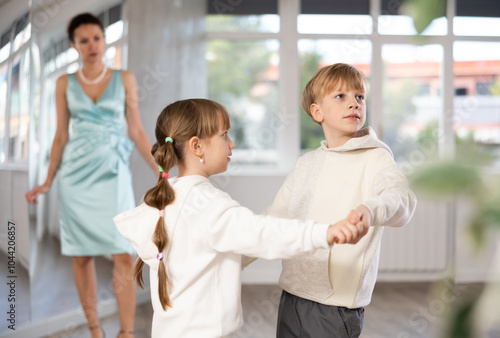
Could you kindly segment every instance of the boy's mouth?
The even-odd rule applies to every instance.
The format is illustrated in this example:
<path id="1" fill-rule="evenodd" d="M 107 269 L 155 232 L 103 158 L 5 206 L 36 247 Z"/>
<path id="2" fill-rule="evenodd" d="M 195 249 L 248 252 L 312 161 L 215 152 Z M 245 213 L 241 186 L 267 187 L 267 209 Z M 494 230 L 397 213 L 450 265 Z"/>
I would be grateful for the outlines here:
<path id="1" fill-rule="evenodd" d="M 345 118 L 350 119 L 355 119 L 359 120 L 360 119 L 360 115 L 356 114 L 352 114 L 347 116 L 343 117 Z"/>

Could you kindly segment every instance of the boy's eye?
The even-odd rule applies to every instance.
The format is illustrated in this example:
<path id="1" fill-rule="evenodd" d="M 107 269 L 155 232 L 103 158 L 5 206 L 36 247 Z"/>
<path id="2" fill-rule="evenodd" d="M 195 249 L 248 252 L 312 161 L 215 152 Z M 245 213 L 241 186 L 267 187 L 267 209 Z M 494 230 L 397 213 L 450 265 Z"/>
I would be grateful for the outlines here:
<path id="1" fill-rule="evenodd" d="M 344 98 L 344 94 L 339 94 L 334 97 L 336 98 Z"/>
<path id="2" fill-rule="evenodd" d="M 358 95 L 356 98 L 359 100 L 363 100 L 364 98 L 364 96 L 362 95 Z"/>

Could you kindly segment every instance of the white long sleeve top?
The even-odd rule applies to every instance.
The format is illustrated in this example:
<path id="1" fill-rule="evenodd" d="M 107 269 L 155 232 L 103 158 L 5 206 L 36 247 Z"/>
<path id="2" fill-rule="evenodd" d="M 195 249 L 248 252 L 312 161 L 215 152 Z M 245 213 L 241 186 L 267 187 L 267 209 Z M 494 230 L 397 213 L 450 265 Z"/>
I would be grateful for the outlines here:
<path id="1" fill-rule="evenodd" d="M 164 261 L 157 260 L 158 249 L 151 240 L 159 215 L 159 210 L 143 204 L 114 218 L 114 222 L 120 232 L 132 245 L 142 259 L 150 268 L 151 297 L 154 311 L 152 329 L 152 338 L 162 337 L 221 337 L 226 336 L 239 329 L 243 323 L 240 297 L 241 291 L 241 255 L 271 259 L 289 258 L 314 252 L 317 249 L 329 249 L 326 237 L 328 224 L 320 224 L 310 221 L 287 220 L 268 216 L 256 215 L 248 209 L 241 206 L 226 193 L 215 188 L 208 179 L 201 176 L 188 176 L 180 178 L 170 178 L 175 194 L 175 201 L 165 208 L 165 224 L 171 244 L 164 252 Z M 164 262 L 167 266 L 168 274 L 172 284 L 168 292 L 173 306 L 164 311 L 160 303 L 158 293 L 158 266 Z"/>
<path id="2" fill-rule="evenodd" d="M 283 267 L 279 283 L 284 290 L 297 296 L 324 304 L 354 308 L 365 306 L 370 303 L 377 275 L 381 239 L 383 226 L 399 227 L 409 222 L 416 208 L 416 197 L 410 189 L 406 177 L 399 171 L 388 146 L 378 140 L 374 131 L 369 127 L 358 132 L 358 137 L 353 138 L 340 147 L 328 148 L 324 140 L 319 148 L 300 157 L 277 194 L 273 203 L 264 213 L 268 215 L 318 221 L 332 224 L 346 218 L 350 210 L 361 204 L 366 205 L 372 214 L 373 222 L 369 232 L 355 245 L 346 244 L 333 246 L 331 250 L 319 250 L 312 255 L 283 261 Z"/>

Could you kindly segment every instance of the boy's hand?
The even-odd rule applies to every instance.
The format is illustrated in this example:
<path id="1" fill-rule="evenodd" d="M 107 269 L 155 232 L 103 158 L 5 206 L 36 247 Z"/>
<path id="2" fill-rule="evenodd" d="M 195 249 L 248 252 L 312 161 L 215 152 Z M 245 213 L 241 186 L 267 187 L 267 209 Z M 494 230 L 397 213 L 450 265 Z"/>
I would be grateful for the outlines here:
<path id="1" fill-rule="evenodd" d="M 364 215 L 362 211 L 358 212 L 351 210 L 349 214 L 345 219 L 338 222 L 332 225 L 328 228 L 327 237 L 328 242 L 330 245 L 334 243 L 339 244 L 356 244 L 368 231 L 369 226 L 365 226 L 365 224 L 361 219 Z M 371 218 L 370 221 L 371 224 Z"/>

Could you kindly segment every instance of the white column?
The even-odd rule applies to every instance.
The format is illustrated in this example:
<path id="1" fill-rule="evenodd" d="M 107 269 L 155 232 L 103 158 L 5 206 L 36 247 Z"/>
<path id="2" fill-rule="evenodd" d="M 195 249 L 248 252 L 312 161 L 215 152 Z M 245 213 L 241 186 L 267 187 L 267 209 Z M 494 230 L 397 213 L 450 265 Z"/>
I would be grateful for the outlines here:
<path id="1" fill-rule="evenodd" d="M 129 32 L 128 43 L 128 69 L 136 75 L 139 93 L 139 106 L 143 125 L 152 143 L 155 143 L 154 130 L 157 117 L 165 106 L 177 100 L 198 97 L 206 97 L 206 69 L 204 56 L 205 50 L 204 44 L 205 34 L 205 0 L 179 1 L 130 0 L 128 4 Z M 136 201 L 140 200 L 145 191 L 154 184 L 155 178 L 150 169 L 135 150 L 131 159 L 131 166 L 134 177 L 134 186 Z"/>

